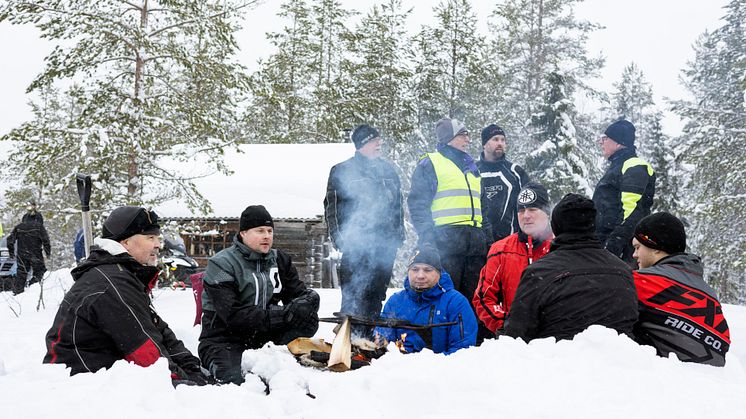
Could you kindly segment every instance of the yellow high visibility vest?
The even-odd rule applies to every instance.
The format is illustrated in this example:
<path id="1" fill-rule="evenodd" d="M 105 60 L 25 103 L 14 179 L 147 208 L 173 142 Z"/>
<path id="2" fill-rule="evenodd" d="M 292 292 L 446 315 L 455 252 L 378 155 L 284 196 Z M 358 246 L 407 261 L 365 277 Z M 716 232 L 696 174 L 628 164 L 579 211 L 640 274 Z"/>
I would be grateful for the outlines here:
<path id="1" fill-rule="evenodd" d="M 481 200 L 481 179 L 470 172 L 464 174 L 457 165 L 440 153 L 436 152 L 427 154 L 433 165 L 437 179 L 437 189 L 431 205 L 432 216 L 436 226 L 447 225 L 471 225 L 481 228 L 482 221 Z"/>

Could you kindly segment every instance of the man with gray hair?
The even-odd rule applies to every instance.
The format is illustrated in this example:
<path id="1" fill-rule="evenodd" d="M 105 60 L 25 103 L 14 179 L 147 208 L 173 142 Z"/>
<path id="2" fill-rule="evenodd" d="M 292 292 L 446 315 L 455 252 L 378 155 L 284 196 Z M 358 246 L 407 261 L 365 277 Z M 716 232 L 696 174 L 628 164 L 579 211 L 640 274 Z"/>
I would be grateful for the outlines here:
<path id="1" fill-rule="evenodd" d="M 418 234 L 420 245 L 431 244 L 439 251 L 443 267 L 451 276 L 455 288 L 470 301 L 478 283 L 480 268 L 485 265 L 486 249 L 486 237 L 482 229 L 481 181 L 475 161 L 467 152 L 471 139 L 465 125 L 456 119 L 444 118 L 436 123 L 437 150 L 422 157 L 415 169 L 412 178 L 408 204 L 413 225 Z"/>

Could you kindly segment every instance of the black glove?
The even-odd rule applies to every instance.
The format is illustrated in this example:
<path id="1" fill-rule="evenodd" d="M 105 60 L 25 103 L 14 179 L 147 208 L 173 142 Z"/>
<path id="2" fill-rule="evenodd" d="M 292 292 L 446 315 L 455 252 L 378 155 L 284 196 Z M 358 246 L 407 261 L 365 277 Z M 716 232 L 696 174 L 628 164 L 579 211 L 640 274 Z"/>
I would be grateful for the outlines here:
<path id="1" fill-rule="evenodd" d="M 291 301 L 286 308 L 285 321 L 294 328 L 300 328 L 306 325 L 315 317 L 315 322 L 318 323 L 318 317 L 317 313 L 319 306 L 319 296 L 314 290 L 307 290 L 304 294 Z"/>
<path id="2" fill-rule="evenodd" d="M 285 318 L 287 314 L 287 307 L 283 307 L 274 305 L 268 307 L 267 311 L 268 331 L 282 331 L 287 329 L 289 325 Z"/>
<path id="3" fill-rule="evenodd" d="M 175 375 L 172 379 L 172 383 L 175 388 L 178 385 L 199 386 L 203 386 L 209 384 L 216 384 L 213 378 L 204 374 L 199 366 L 194 367 L 190 366 L 188 369 L 178 368 L 174 375 Z"/>

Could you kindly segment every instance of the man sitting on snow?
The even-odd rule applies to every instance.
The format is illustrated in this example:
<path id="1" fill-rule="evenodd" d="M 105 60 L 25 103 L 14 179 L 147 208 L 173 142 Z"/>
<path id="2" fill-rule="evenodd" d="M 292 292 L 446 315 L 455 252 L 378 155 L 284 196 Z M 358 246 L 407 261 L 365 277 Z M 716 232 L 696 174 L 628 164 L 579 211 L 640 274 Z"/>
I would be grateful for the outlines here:
<path id="1" fill-rule="evenodd" d="M 633 325 L 637 319 L 637 300 L 630 267 L 625 263 L 604 249 L 595 234 L 596 209 L 592 200 L 577 194 L 567 194 L 554 208 L 551 218 L 551 227 L 556 236 L 547 255 L 524 269 L 505 326 L 504 334 L 528 341 L 539 338 L 552 337 L 559 339 L 569 339 L 592 325 L 602 325 L 631 336 Z"/>
<path id="2" fill-rule="evenodd" d="M 320 300 L 318 294 L 305 286 L 287 254 L 273 248 L 273 219 L 263 205 L 248 206 L 241 214 L 238 233 L 234 238 L 233 245 L 221 251 L 209 260 L 203 281 L 204 289 L 202 296 L 202 330 L 198 352 L 202 363 L 218 382 L 241 384 L 244 380 L 241 368 L 241 360 L 244 350 L 260 348 L 269 341 L 284 345 L 296 338 L 313 336 L 318 328 L 318 312 Z"/>
<path id="3" fill-rule="evenodd" d="M 168 360 L 174 384 L 181 383 L 203 385 L 207 383 L 206 376 L 202 373 L 198 358 L 192 355 L 155 311 L 151 303 L 149 292 L 157 281 L 158 273 L 156 266 L 160 243 L 160 232 L 156 214 L 141 207 L 125 206 L 114 210 L 104 222 L 102 236 L 94 241 L 90 257 L 71 272 L 75 282 L 62 301 L 52 326 L 46 336 L 47 354 L 42 362 L 66 364 L 71 370 L 71 375 L 83 372 L 95 372 L 102 368 L 108 368 L 121 358 L 147 368 L 162 356 Z"/>
<path id="4" fill-rule="evenodd" d="M 698 256 L 686 253 L 686 235 L 683 223 L 677 217 L 665 212 L 661 212 L 644 217 L 636 226 L 632 242 L 634 249 L 633 257 L 638 261 L 640 269 L 633 273 L 639 301 L 640 317 L 634 328 L 635 339 L 640 343 L 654 346 L 659 356 L 665 357 L 674 352 L 680 360 L 720 366 L 725 366 L 725 357 L 730 345 L 729 329 L 716 293 L 703 279 L 703 266 Z"/>
<path id="5" fill-rule="evenodd" d="M 436 353 L 450 354 L 459 350 L 476 344 L 477 328 L 476 318 L 467 299 L 455 289 L 448 273 L 442 269 L 440 258 L 437 250 L 429 246 L 424 246 L 415 255 L 410 263 L 404 285 L 404 289 L 391 296 L 384 307 L 381 317 L 400 319 L 419 325 L 454 322 L 452 326 L 435 327 L 431 329 L 431 342 L 427 342 L 416 332 L 406 329 L 378 327 L 375 331 L 389 342 L 398 341 L 402 342 L 404 350 L 409 353 L 418 352 L 427 347 Z"/>

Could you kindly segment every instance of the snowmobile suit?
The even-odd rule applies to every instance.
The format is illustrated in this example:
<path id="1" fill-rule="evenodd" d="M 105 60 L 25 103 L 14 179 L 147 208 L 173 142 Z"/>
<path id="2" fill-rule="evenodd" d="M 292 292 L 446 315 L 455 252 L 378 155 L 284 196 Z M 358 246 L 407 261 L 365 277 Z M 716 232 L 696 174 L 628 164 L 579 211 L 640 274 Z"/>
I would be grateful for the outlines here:
<path id="1" fill-rule="evenodd" d="M 469 155 L 448 145 L 440 147 L 438 152 L 425 155 L 418 164 L 412 176 L 412 187 L 408 199 L 408 205 L 413 225 L 418 233 L 420 246 L 429 243 L 439 250 L 443 267 L 451 276 L 455 289 L 470 300 L 473 296 L 479 277 L 479 271 L 484 264 L 487 251 L 486 237 L 482 229 L 481 198 L 481 183 L 476 165 Z"/>
<path id="2" fill-rule="evenodd" d="M 632 336 L 632 326 L 638 318 L 637 299 L 630 267 L 625 263 L 602 248 L 597 239 L 591 235 L 575 233 L 565 233 L 557 236 L 552 243 L 549 254 L 524 269 L 522 276 L 505 324 L 504 335 L 523 338 L 526 342 L 536 338 L 554 337 L 558 339 L 569 339 L 592 325 L 602 325 Z"/>
<path id="3" fill-rule="evenodd" d="M 326 222 L 335 247 L 343 253 L 339 274 L 339 280 L 342 291 L 341 312 L 371 318 L 379 314 L 386 296 L 386 289 L 390 283 L 396 252 L 405 239 L 400 180 L 393 166 L 382 159 L 370 159 L 357 152 L 353 157 L 334 166 L 330 171 L 324 203 Z"/>
<path id="4" fill-rule="evenodd" d="M 507 160 L 505 156 L 494 162 L 484 160 L 484 152 L 477 164 L 481 177 L 483 213 L 483 227 L 489 244 L 493 243 L 519 231 L 516 202 L 519 191 L 529 181 L 529 177 L 523 168 Z"/>
<path id="5" fill-rule="evenodd" d="M 245 350 L 258 348 L 271 341 L 277 344 L 286 344 L 296 338 L 313 336 L 318 328 L 319 295 L 314 291 L 309 289 L 301 282 L 289 256 L 281 251 L 272 248 L 268 254 L 261 254 L 250 249 L 236 235 L 232 246 L 221 251 L 209 260 L 203 279 L 202 310 L 202 329 L 198 351 L 202 363 L 218 381 L 240 383 L 243 379 L 240 368 L 240 356 Z M 294 300 L 301 300 L 310 306 L 312 313 L 300 328 L 291 326 L 287 321 L 283 307 L 276 305 L 281 302 L 286 306 Z"/>
<path id="6" fill-rule="evenodd" d="M 190 353 L 152 306 L 149 293 L 157 278 L 158 268 L 139 264 L 119 243 L 112 240 L 98 238 L 89 258 L 71 272 L 75 283 L 66 294 L 57 312 L 52 326 L 46 336 L 47 353 L 42 362 L 67 365 L 71 370 L 71 375 L 83 372 L 95 372 L 102 368 L 109 368 L 117 361 L 123 359 L 144 367 L 154 364 L 161 356 L 168 359 L 173 378 L 187 380 L 193 377 L 203 380 L 198 358 Z"/>
<path id="7" fill-rule="evenodd" d="M 678 253 L 659 260 L 655 265 L 633 272 L 639 301 L 640 317 L 634 328 L 635 339 L 640 343 L 655 347 L 659 356 L 667 357 L 671 353 L 675 353 L 680 360 L 720 366 L 725 365 L 725 357 L 730 345 L 729 329 L 716 293 L 703 279 L 703 267 L 699 256 L 683 253 Z"/>
<path id="8" fill-rule="evenodd" d="M 640 220 L 649 214 L 653 201 L 656 176 L 650 164 L 637 157 L 636 153 L 634 148 L 626 148 L 618 151 L 609 157 L 610 166 L 598 183 L 593 195 L 593 200 L 597 209 L 596 230 L 599 239 L 606 249 L 628 263 L 633 263 L 633 250 L 631 242 L 635 227 Z"/>
<path id="9" fill-rule="evenodd" d="M 548 253 L 553 236 L 542 242 L 534 242 L 533 238 L 520 231 L 493 244 L 488 252 L 487 261 L 480 274 L 479 285 L 473 297 L 472 303 L 476 310 L 478 318 L 490 331 L 494 333 L 503 327 L 504 320 L 511 307 L 522 273 L 527 266 L 545 256 Z"/>
<path id="10" fill-rule="evenodd" d="M 29 284 L 31 284 L 41 281 L 46 270 L 43 253 L 48 257 L 51 255 L 51 248 L 48 234 L 43 224 L 43 219 L 39 213 L 35 213 L 31 214 L 27 213 L 22 217 L 22 222 L 13 229 L 6 241 L 8 250 L 11 257 L 15 256 L 17 264 L 17 273 L 14 280 L 13 291 L 17 294 L 23 292 L 29 271 L 33 270 L 33 276 Z"/>
<path id="11" fill-rule="evenodd" d="M 464 296 L 454 290 L 449 274 L 443 270 L 438 283 L 434 287 L 422 292 L 418 292 L 411 288 L 408 277 L 404 281 L 404 290 L 398 292 L 391 296 L 385 305 L 380 317 L 407 320 L 413 324 L 422 325 L 451 322 L 457 322 L 456 325 L 432 328 L 432 347 L 428 348 L 437 353 L 451 354 L 460 349 L 476 345 L 477 323 L 468 301 Z M 404 341 L 404 347 L 407 353 L 419 352 L 426 347 L 425 340 L 414 331 L 405 329 L 379 327 L 375 330 L 390 342 L 402 340 L 402 335 L 406 334 Z"/>

